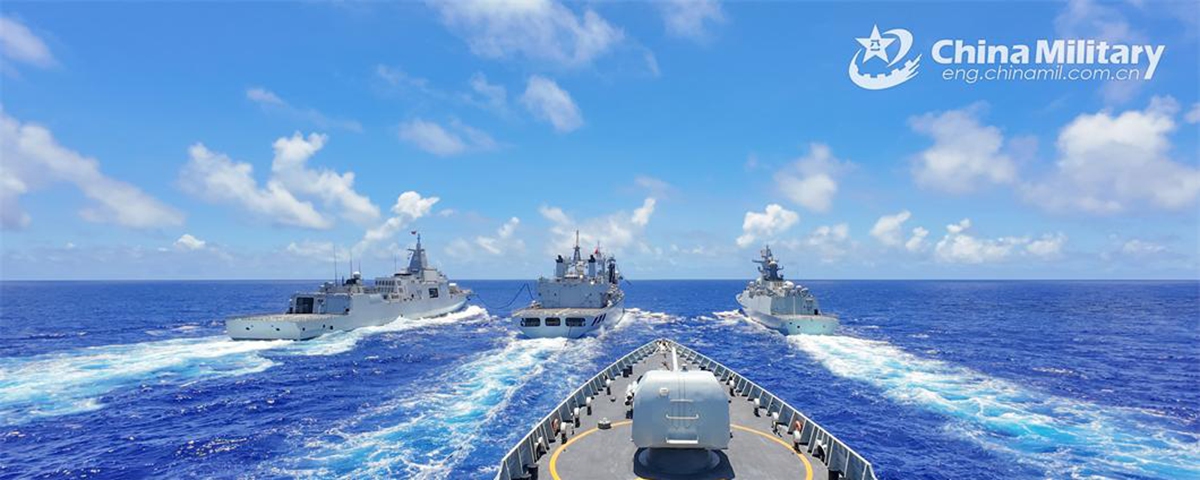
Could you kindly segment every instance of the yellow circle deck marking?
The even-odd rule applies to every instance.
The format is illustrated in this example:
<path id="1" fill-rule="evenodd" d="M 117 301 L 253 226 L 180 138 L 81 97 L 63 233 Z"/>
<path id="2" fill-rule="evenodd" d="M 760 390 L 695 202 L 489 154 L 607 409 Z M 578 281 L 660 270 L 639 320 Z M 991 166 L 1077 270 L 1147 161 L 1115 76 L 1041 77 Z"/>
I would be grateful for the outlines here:
<path id="1" fill-rule="evenodd" d="M 731 424 L 732 427 L 741 430 L 757 434 L 776 442 L 788 449 L 788 450 L 793 451 L 793 446 L 776 437 L 773 435 L 754 429 L 735 424 Z M 813 474 L 812 465 L 802 453 L 798 452 L 794 452 L 799 459 L 803 462 L 806 471 L 805 480 L 812 480 Z"/>
<path id="2" fill-rule="evenodd" d="M 557 473 L 557 461 L 560 454 L 564 449 L 572 444 L 576 441 L 598 430 L 598 427 L 594 427 L 581 433 L 570 439 L 555 450 L 551 457 L 549 466 L 551 475 L 554 480 L 562 480 Z M 632 421 L 627 420 L 612 423 L 610 428 L 631 424 Z"/>
<path id="3" fill-rule="evenodd" d="M 560 454 L 568 447 L 576 441 L 586 436 L 599 430 L 598 426 L 592 428 L 577 435 L 558 447 L 551 456 L 549 467 L 553 480 L 562 480 L 557 471 L 557 462 Z M 785 447 L 789 450 L 793 450 L 793 447 L 782 440 L 768 433 L 747 427 L 731 423 L 731 427 L 748 432 L 754 433 L 769 439 Z M 795 452 L 796 456 L 803 462 L 806 471 L 805 480 L 812 480 L 813 476 L 813 471 L 812 466 L 808 459 L 800 452 Z M 612 423 L 610 428 L 613 428 L 630 424 L 633 422 L 626 420 Z"/>

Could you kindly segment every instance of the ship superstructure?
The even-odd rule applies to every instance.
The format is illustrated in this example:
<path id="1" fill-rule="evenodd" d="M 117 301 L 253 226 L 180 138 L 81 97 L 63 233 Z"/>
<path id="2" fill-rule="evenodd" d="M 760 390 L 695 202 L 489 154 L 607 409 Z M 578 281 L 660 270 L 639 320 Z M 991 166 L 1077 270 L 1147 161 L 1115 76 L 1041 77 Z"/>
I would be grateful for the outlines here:
<path id="1" fill-rule="evenodd" d="M 281 339 L 304 340 L 332 332 L 390 323 L 402 317 L 412 319 L 442 315 L 459 310 L 464 306 L 471 292 L 451 283 L 443 273 L 429 264 L 418 234 L 416 247 L 412 248 L 408 267 L 389 276 L 375 278 L 372 285 L 367 285 L 358 270 L 340 282 L 325 282 L 315 291 L 292 294 L 286 313 L 247 316 L 227 320 L 226 329 L 231 338 L 239 340 L 270 340 Z"/>
<path id="2" fill-rule="evenodd" d="M 736 297 L 743 313 L 752 319 L 770 328 L 777 330 L 786 335 L 801 334 L 832 334 L 839 324 L 838 319 L 834 316 L 822 314 L 816 297 L 806 288 L 784 279 L 781 273 L 783 269 L 775 259 L 769 246 L 765 246 L 761 253 L 761 259 L 753 261 L 759 265 L 760 277 L 752 282 Z"/>
<path id="3" fill-rule="evenodd" d="M 624 293 L 619 285 L 623 279 L 612 256 L 603 255 L 598 246 L 586 259 L 582 256 L 577 234 L 572 256 L 569 260 L 559 255 L 555 262 L 555 273 L 552 278 L 540 277 L 536 286 L 536 298 L 528 307 L 515 311 L 512 315 L 517 326 L 526 336 L 534 338 L 557 337 L 577 338 L 606 326 L 618 324 L 624 313 Z"/>

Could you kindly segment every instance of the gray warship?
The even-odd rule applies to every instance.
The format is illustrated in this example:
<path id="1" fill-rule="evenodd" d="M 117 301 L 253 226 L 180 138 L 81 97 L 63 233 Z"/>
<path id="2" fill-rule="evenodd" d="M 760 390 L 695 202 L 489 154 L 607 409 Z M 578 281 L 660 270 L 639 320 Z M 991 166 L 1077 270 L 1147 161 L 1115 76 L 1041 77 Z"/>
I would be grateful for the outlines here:
<path id="1" fill-rule="evenodd" d="M 785 280 L 780 272 L 782 268 L 775 259 L 768 245 L 760 252 L 762 259 L 753 261 L 759 264 L 760 277 L 750 283 L 736 298 L 744 314 L 757 322 L 786 335 L 803 334 L 814 334 L 825 335 L 832 334 L 839 324 L 838 317 L 821 314 L 817 300 L 807 288 Z"/>
<path id="2" fill-rule="evenodd" d="M 576 234 L 576 242 L 571 259 L 566 261 L 560 254 L 556 259 L 554 278 L 539 278 L 536 288 L 536 299 L 528 306 L 514 312 L 512 316 L 519 329 L 530 338 L 562 337 L 577 338 L 604 327 L 617 324 L 624 316 L 624 295 L 619 283 L 623 279 L 613 257 L 602 254 L 599 247 L 585 260 L 581 254 L 578 231 Z"/>
<path id="3" fill-rule="evenodd" d="M 227 335 L 236 340 L 306 340 L 328 333 L 390 323 L 402 317 L 412 319 L 438 316 L 458 311 L 465 305 L 471 292 L 449 281 L 443 273 L 429 264 L 418 233 L 416 247 L 412 249 L 408 267 L 389 276 L 375 278 L 372 285 L 366 285 L 360 273 L 356 271 L 339 283 L 326 282 L 313 292 L 292 294 L 286 313 L 254 315 L 228 319 L 226 323 Z"/>
<path id="4" fill-rule="evenodd" d="M 770 479 L 815 479 L 876 480 L 871 463 L 796 408 L 729 368 L 693 350 L 663 338 L 644 345 L 611 364 L 575 390 L 542 419 L 501 459 L 495 480 L 518 480 L 544 478 L 579 480 L 603 480 L 629 478 L 663 480 Z"/>

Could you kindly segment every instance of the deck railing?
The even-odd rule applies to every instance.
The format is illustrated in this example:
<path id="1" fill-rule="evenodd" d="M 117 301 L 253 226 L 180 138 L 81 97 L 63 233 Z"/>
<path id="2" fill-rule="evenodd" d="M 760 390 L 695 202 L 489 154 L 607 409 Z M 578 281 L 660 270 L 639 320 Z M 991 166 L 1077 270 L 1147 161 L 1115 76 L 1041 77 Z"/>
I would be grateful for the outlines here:
<path id="1" fill-rule="evenodd" d="M 757 401 L 758 408 L 762 409 L 772 418 L 777 427 L 786 427 L 785 431 L 798 441 L 799 446 L 827 467 L 831 478 L 838 478 L 850 480 L 877 480 L 871 463 L 831 433 L 783 400 L 734 371 L 715 361 L 689 348 L 668 340 L 668 342 L 675 346 L 681 357 L 711 372 L 725 384 L 749 401 Z M 799 426 L 799 433 L 797 436 L 795 426 Z"/>
<path id="2" fill-rule="evenodd" d="M 749 401 L 756 401 L 778 425 L 787 426 L 787 432 L 797 438 L 799 445 L 825 465 L 834 478 L 853 480 L 876 480 L 870 463 L 822 427 L 779 398 L 723 365 L 693 350 L 670 340 L 662 339 L 645 344 L 611 364 L 574 391 L 551 412 L 539 421 L 502 460 L 495 480 L 518 480 L 530 478 L 529 469 L 536 465 L 539 459 L 550 452 L 550 445 L 554 440 L 554 423 L 566 424 L 575 420 L 591 401 L 628 367 L 632 367 L 658 351 L 660 343 L 664 342 L 675 347 L 683 359 L 713 373 L 720 380 Z M 795 435 L 793 428 L 800 425 L 799 435 Z"/>

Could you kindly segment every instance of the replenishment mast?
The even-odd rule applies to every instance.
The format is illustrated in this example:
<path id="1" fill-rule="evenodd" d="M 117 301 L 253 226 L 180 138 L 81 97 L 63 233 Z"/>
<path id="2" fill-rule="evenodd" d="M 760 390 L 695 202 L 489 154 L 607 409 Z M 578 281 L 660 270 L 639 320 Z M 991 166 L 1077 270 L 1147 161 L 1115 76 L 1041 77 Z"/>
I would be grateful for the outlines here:
<path id="1" fill-rule="evenodd" d="M 620 286 L 622 279 L 614 257 L 604 255 L 598 246 L 585 260 L 581 254 L 578 231 L 576 241 L 570 261 L 560 255 L 556 258 L 554 278 L 539 278 L 536 288 L 536 299 L 527 307 L 514 312 L 512 316 L 518 328 L 527 336 L 533 338 L 559 337 L 576 338 L 604 327 L 617 324 L 624 315 L 624 294 Z"/>

